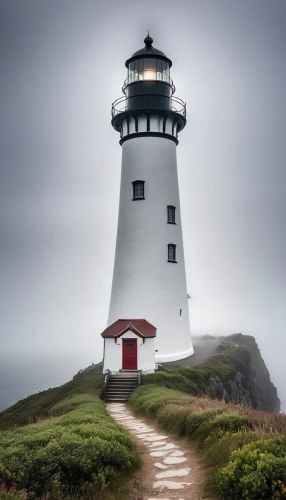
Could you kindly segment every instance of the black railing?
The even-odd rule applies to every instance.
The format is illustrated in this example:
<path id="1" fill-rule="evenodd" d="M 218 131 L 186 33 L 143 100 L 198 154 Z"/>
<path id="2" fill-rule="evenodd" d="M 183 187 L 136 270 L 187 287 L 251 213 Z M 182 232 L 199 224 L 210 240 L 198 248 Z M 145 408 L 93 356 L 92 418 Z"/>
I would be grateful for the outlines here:
<path id="1" fill-rule="evenodd" d="M 144 105 L 137 106 L 132 104 L 137 101 L 135 101 L 134 97 L 126 97 L 124 96 L 116 100 L 112 105 L 112 118 L 124 112 L 129 111 L 133 111 L 142 109 L 159 110 L 172 111 L 177 113 L 186 117 L 186 103 L 182 100 L 176 97 L 170 97 L 162 96 L 163 102 L 163 106 L 154 104 L 154 103 L 158 102 L 158 94 L 148 94 L 143 97 L 150 99 L 144 101 Z M 136 96 L 137 98 L 141 96 Z M 154 97 L 154 100 L 151 98 Z"/>

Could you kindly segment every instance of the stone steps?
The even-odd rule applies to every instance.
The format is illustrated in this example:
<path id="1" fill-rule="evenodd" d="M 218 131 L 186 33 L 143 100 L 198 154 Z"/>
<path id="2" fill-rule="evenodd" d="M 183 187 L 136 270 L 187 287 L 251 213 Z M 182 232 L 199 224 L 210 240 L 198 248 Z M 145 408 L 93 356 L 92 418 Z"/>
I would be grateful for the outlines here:
<path id="1" fill-rule="evenodd" d="M 139 371 L 134 371 L 130 372 L 128 371 L 124 371 L 116 374 L 110 375 L 108 381 L 105 393 L 104 399 L 109 402 L 126 402 L 129 398 L 131 394 L 138 386 L 138 381 Z"/>

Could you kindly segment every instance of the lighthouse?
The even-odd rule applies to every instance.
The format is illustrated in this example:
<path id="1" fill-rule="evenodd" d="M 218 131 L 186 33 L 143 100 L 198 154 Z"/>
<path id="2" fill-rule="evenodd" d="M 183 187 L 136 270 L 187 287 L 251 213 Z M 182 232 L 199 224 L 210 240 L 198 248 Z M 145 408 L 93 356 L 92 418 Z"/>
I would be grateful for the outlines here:
<path id="1" fill-rule="evenodd" d="M 136 321 L 144 321 L 151 325 L 147 330 L 152 337 L 156 363 L 174 361 L 185 358 L 194 353 L 191 339 L 180 206 L 176 151 L 179 133 L 186 126 L 186 105 L 182 100 L 174 96 L 175 87 L 170 75 L 172 62 L 164 53 L 153 46 L 153 40 L 148 34 L 144 41 L 145 46 L 136 52 L 126 61 L 127 77 L 122 87 L 123 95 L 112 104 L 112 125 L 120 136 L 119 142 L 122 148 L 121 181 L 117 237 L 107 333 L 102 335 L 107 337 L 114 334 L 115 344 L 121 333 L 120 327 L 124 324 L 124 335 L 131 331 L 132 337 L 136 338 Z M 138 336 L 141 343 L 145 343 L 144 334 Z M 130 360 L 132 347 L 129 338 Z M 152 328 L 156 329 L 156 335 L 152 333 Z"/>

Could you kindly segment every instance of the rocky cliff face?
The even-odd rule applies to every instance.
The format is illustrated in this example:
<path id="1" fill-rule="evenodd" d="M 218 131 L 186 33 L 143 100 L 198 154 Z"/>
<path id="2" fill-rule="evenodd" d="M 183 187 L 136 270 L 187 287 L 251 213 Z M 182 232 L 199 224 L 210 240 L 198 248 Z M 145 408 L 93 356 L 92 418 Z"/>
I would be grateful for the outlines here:
<path id="1" fill-rule="evenodd" d="M 243 404 L 256 409 L 262 409 L 262 407 L 258 394 L 257 388 L 255 382 L 250 380 L 239 372 L 237 372 L 233 378 L 223 382 L 218 378 L 211 377 L 209 383 L 207 390 L 209 396 L 214 399 L 224 400 L 227 402 L 231 402 Z"/>
<path id="2" fill-rule="evenodd" d="M 222 339 L 222 349 L 244 348 L 249 355 L 246 366 L 246 370 L 243 374 L 238 371 L 233 378 L 225 382 L 223 386 L 225 390 L 224 399 L 245 404 L 256 409 L 260 409 L 271 412 L 280 410 L 280 400 L 278 397 L 277 390 L 271 380 L 269 372 L 266 366 L 254 337 L 240 334 L 235 334 Z M 210 387 L 215 385 L 210 380 Z"/>
<path id="3" fill-rule="evenodd" d="M 280 410 L 280 401 L 277 394 L 277 390 L 271 381 L 270 376 L 254 337 L 239 334 L 235 334 L 227 337 L 221 337 L 201 336 L 193 339 L 195 354 L 189 358 L 164 365 L 165 369 L 178 371 L 189 379 L 196 382 L 198 375 L 204 383 L 199 387 L 211 397 L 228 402 L 241 403 L 255 409 L 259 409 L 271 412 Z"/>

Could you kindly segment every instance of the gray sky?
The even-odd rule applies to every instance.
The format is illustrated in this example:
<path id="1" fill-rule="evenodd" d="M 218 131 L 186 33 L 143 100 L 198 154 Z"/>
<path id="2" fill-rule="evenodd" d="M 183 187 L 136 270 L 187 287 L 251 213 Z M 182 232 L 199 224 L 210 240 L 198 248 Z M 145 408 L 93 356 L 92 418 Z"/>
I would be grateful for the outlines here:
<path id="1" fill-rule="evenodd" d="M 285 259 L 286 251 L 285 213 L 286 209 L 286 97 L 286 0 L 163 0 L 127 1 L 55 0 L 0 0 L 0 277 L 0 351 L 20 352 L 78 354 L 84 365 L 102 359 L 101 333 L 106 324 L 111 287 L 119 195 L 121 148 L 118 143 L 119 138 L 110 123 L 111 102 L 121 95 L 121 86 L 126 77 L 125 60 L 141 47 L 148 28 L 156 46 L 173 60 L 172 77 L 177 88 L 176 95 L 187 102 L 188 118 L 187 128 L 180 134 L 178 157 L 188 290 L 192 298 L 190 302 L 191 326 L 193 334 L 226 334 L 236 332 L 255 335 L 273 379 L 286 403 L 285 377 L 286 271 Z"/>

